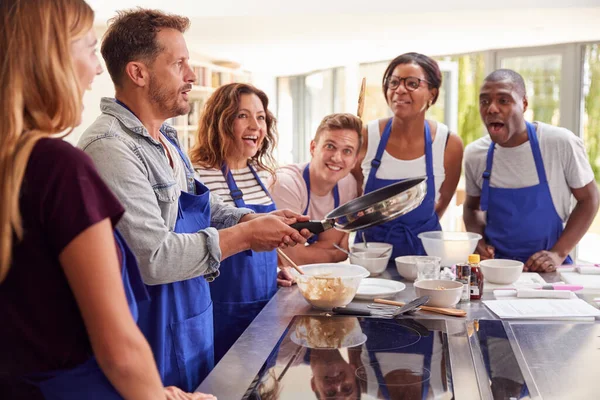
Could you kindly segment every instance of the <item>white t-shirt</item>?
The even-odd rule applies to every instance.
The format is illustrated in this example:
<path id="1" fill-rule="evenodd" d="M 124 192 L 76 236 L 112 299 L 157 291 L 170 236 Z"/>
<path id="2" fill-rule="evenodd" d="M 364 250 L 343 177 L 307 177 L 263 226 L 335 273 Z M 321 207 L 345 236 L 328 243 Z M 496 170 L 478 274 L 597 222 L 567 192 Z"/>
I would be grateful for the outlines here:
<path id="1" fill-rule="evenodd" d="M 279 209 L 287 209 L 301 214 L 306 208 L 308 200 L 308 195 L 306 186 L 303 176 L 304 169 L 308 163 L 290 164 L 279 168 L 276 173 L 277 179 L 274 185 L 271 180 L 267 187 Z M 313 193 L 310 196 L 310 204 L 306 214 L 312 219 L 322 219 L 335 208 L 334 203 L 333 192 L 323 196 L 318 196 Z M 350 173 L 338 182 L 338 189 L 340 197 L 340 206 L 357 197 L 357 183 L 355 178 Z"/>
<path id="2" fill-rule="evenodd" d="M 162 134 L 161 141 L 169 153 L 171 159 L 173 163 L 172 169 L 174 178 L 179 186 L 181 191 L 188 192 L 187 179 L 185 168 L 186 168 L 180 154 L 175 146 Z"/>
<path id="3" fill-rule="evenodd" d="M 543 162 L 554 206 L 562 220 L 566 222 L 571 210 L 571 200 L 572 196 L 570 188 L 576 189 L 585 186 L 595 179 L 589 163 L 583 141 L 569 130 L 540 122 L 536 122 L 538 126 L 536 130 Z M 521 145 L 511 148 L 496 146 L 494 153 L 490 186 L 498 188 L 522 188 L 539 184 L 539 181 L 530 142 L 528 141 Z M 488 150 L 492 142 L 490 137 L 487 135 L 469 144 L 466 148 L 464 154 L 465 166 L 466 190 L 468 196 L 480 197 L 483 183 L 482 175 L 485 170 Z"/>
<path id="4" fill-rule="evenodd" d="M 246 204 L 261 205 L 266 205 L 274 203 L 256 180 L 249 167 L 247 167 L 237 170 L 232 169 L 231 172 L 239 190 L 242 190 L 242 198 Z M 197 179 L 201 182 L 213 193 L 221 197 L 225 203 L 235 206 L 225 177 L 220 169 L 205 169 L 197 167 L 195 169 Z M 268 171 L 256 171 L 259 177 L 263 183 L 267 182 L 269 175 Z"/>
<path id="5" fill-rule="evenodd" d="M 413 160 L 401 160 L 394 157 L 384 150 L 382 157 L 381 164 L 376 173 L 376 178 L 381 179 L 406 179 L 426 176 L 426 171 L 425 154 Z M 445 179 L 444 157 L 447 139 L 449 134 L 447 125 L 437 122 L 437 129 L 435 138 L 432 144 L 433 167 L 434 179 L 436 193 L 435 200 L 437 201 L 439 197 L 439 191 Z M 375 156 L 380 142 L 382 132 L 380 132 L 379 124 L 379 120 L 375 120 L 368 123 L 368 145 L 366 154 L 361 166 L 364 178 L 363 183 L 363 191 L 371 170 L 371 162 Z"/>

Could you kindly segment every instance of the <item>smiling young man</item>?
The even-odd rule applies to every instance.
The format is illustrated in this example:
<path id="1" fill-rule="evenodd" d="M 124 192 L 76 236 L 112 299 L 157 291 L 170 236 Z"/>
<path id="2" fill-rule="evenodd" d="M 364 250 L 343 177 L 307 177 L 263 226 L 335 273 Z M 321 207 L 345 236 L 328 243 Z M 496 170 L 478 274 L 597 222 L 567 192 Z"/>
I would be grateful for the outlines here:
<path id="1" fill-rule="evenodd" d="M 314 220 L 321 220 L 333 209 L 357 197 L 357 182 L 350 172 L 355 165 L 362 140 L 361 132 L 362 126 L 361 120 L 352 114 L 333 114 L 325 117 L 321 122 L 310 145 L 311 160 L 309 163 L 293 164 L 278 168 L 277 179 L 268 186 L 272 196 L 278 208 L 284 208 L 307 215 Z M 284 252 L 298 264 L 304 264 L 320 262 L 336 262 L 345 260 L 347 256 L 333 246 L 334 243 L 344 248 L 348 249 L 348 234 L 334 229 L 330 229 L 309 240 L 309 245 L 285 249 Z"/>
<path id="2" fill-rule="evenodd" d="M 468 145 L 465 151 L 465 169 L 467 197 L 463 214 L 467 231 L 482 233 L 483 239 L 478 243 L 477 251 L 483 259 L 494 258 L 518 259 L 524 263 L 524 270 L 541 272 L 552 271 L 562 263 L 572 263 L 569 254 L 586 232 L 598 211 L 598 191 L 582 140 L 566 129 L 549 125 L 542 122 L 528 123 L 523 116 L 529 104 L 523 79 L 516 71 L 501 69 L 493 72 L 486 78 L 480 92 L 480 114 L 489 134 Z M 574 195 L 576 207 L 571 211 L 571 200 Z"/>

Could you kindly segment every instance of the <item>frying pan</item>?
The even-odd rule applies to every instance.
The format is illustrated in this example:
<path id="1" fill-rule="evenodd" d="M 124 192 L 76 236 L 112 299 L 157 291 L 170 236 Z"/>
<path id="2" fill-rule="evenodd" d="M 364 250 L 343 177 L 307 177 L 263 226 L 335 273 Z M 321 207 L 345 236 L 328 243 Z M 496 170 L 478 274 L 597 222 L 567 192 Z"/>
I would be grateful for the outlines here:
<path id="1" fill-rule="evenodd" d="M 307 229 L 314 234 L 319 234 L 326 230 L 333 228 L 346 232 L 351 232 L 383 223 L 412 211 L 422 203 L 427 191 L 426 177 L 421 177 L 401 181 L 379 189 L 354 199 L 333 210 L 321 221 L 314 220 L 292 224 L 291 227 L 298 230 Z"/>

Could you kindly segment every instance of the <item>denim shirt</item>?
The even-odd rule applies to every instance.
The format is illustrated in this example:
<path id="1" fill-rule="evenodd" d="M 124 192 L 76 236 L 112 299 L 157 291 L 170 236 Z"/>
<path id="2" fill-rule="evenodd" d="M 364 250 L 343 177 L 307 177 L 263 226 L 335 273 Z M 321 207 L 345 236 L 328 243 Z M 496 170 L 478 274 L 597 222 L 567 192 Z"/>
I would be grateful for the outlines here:
<path id="1" fill-rule="evenodd" d="M 153 138 L 134 114 L 111 98 L 102 98 L 100 106 L 102 113 L 80 138 L 78 146 L 92 158 L 100 174 L 125 207 L 126 212 L 117 226 L 136 256 L 144 282 L 150 285 L 162 284 L 186 280 L 202 275 L 210 282 L 217 277 L 221 258 L 218 229 L 226 228 L 237 224 L 240 218 L 253 211 L 243 208 L 238 208 L 225 204 L 220 197 L 210 194 L 211 226 L 194 234 L 181 234 L 173 232 L 178 214 L 178 200 L 182 190 L 190 192 L 195 190 L 193 169 L 187 167 L 192 164 L 185 155 L 187 188 L 182 188 L 174 176 L 163 146 Z M 167 124 L 163 124 L 160 131 L 179 147 L 176 130 Z"/>

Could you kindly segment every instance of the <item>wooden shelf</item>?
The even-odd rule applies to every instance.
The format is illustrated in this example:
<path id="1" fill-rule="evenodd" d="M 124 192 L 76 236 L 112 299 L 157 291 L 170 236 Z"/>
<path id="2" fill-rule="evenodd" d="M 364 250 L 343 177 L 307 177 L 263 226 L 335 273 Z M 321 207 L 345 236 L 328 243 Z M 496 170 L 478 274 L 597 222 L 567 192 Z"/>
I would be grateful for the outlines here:
<path id="1" fill-rule="evenodd" d="M 197 79 L 189 94 L 189 100 L 191 107 L 190 112 L 186 115 L 175 117 L 168 121 L 178 132 L 179 141 L 182 145 L 184 151 L 187 153 L 195 141 L 195 135 L 197 130 L 197 126 L 206 101 L 219 86 L 234 82 L 238 82 L 251 83 L 251 74 L 238 68 L 228 68 L 224 66 L 212 64 L 208 62 L 195 61 L 191 60 L 190 64 L 193 69 Z"/>

